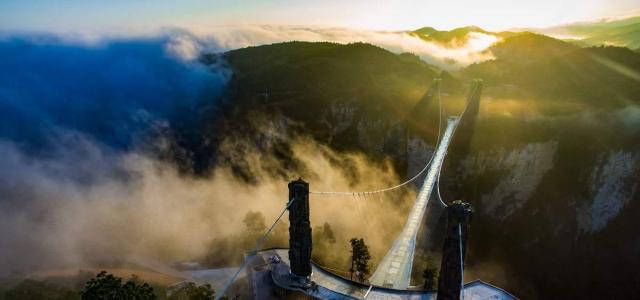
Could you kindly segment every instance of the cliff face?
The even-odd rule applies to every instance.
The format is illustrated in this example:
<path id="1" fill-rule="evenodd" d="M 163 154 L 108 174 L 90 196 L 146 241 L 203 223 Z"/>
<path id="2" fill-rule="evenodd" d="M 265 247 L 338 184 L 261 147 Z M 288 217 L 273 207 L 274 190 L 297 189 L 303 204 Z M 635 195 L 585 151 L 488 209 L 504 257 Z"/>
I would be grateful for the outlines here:
<path id="1" fill-rule="evenodd" d="M 631 275 L 640 264 L 640 259 L 630 249 L 640 248 L 635 217 L 640 211 L 637 177 L 640 173 L 640 156 L 630 145 L 618 144 L 593 146 L 603 132 L 587 133 L 587 138 L 577 129 L 551 131 L 546 138 L 520 138 L 518 143 L 506 143 L 498 139 L 492 139 L 483 129 L 492 119 L 480 118 L 475 134 L 492 146 L 473 149 L 463 158 L 453 148 L 446 159 L 440 183 L 445 201 L 460 199 L 471 202 L 476 212 L 471 226 L 467 266 L 471 279 L 483 278 L 524 298 L 546 298 L 559 295 L 570 298 L 575 296 L 590 297 L 583 292 L 590 289 L 595 294 L 605 297 L 614 297 L 625 293 L 612 293 L 606 286 L 612 283 L 608 276 L 609 272 Z M 431 156 L 435 147 L 435 136 L 412 130 L 407 124 L 399 123 L 377 114 L 371 114 L 356 103 L 336 101 L 318 111 L 312 136 L 333 148 L 364 153 L 372 159 L 391 158 L 400 177 L 409 178 L 418 173 Z M 303 124 L 285 113 L 277 112 L 262 121 L 259 132 L 253 132 L 253 139 L 265 149 L 278 148 L 294 135 L 309 132 Z M 523 128 L 502 128 L 504 132 L 518 134 Z M 630 239 L 630 246 L 611 249 L 610 244 L 624 245 Z M 609 256 L 617 256 L 621 261 L 617 264 L 611 263 Z M 432 121 L 438 117 L 427 115 L 424 122 Z M 574 283 L 564 284 L 572 278 L 581 278 Z M 588 281 L 600 284 L 587 286 Z M 422 183 L 422 177 L 415 182 Z"/>
<path id="2" fill-rule="evenodd" d="M 617 296 L 604 287 L 608 281 L 607 272 L 630 273 L 640 264 L 639 259 L 623 250 L 610 250 L 610 243 L 624 244 L 627 239 L 637 240 L 636 235 L 630 235 L 635 219 L 632 212 L 640 212 L 638 205 L 631 205 L 640 198 L 637 177 L 640 173 L 640 156 L 626 145 L 586 146 L 601 138 L 598 131 L 590 138 L 568 138 L 566 131 L 556 130 L 546 139 L 534 138 L 530 143 L 504 144 L 497 140 L 487 140 L 492 146 L 474 150 L 464 157 L 460 157 L 453 148 L 445 163 L 441 180 L 442 193 L 446 201 L 461 199 L 472 203 L 476 211 L 471 227 L 468 266 L 470 274 L 489 280 L 525 298 L 545 298 L 556 295 L 589 297 L 582 291 L 588 289 L 584 284 L 561 284 L 570 278 L 580 278 L 584 282 L 603 282 L 591 287 L 593 293 L 606 296 Z M 326 109 L 331 118 L 325 118 L 326 128 L 342 128 L 335 131 L 335 136 L 342 136 L 340 140 L 352 140 L 354 147 L 375 157 L 382 154 L 393 158 L 398 168 L 408 178 L 419 172 L 432 155 L 436 139 L 415 134 L 401 126 L 392 127 L 383 119 L 362 114 L 357 107 L 337 104 Z M 605 258 L 609 255 L 621 255 L 627 263 L 617 267 Z M 491 119 L 479 120 L 479 129 Z M 600 257 L 585 264 L 583 258 Z M 498 270 L 486 272 L 488 263 Z M 481 130 L 475 133 L 486 139 L 486 134 Z M 549 292 L 540 292 L 540 288 L 548 288 Z M 505 128 L 506 133 L 517 128 Z M 589 268 L 601 270 L 593 273 Z M 567 265 L 577 266 L 566 270 Z M 619 226 L 626 228 L 620 232 Z"/>
<path id="3" fill-rule="evenodd" d="M 640 258 L 631 249 L 640 249 L 640 241 L 637 237 L 636 217 L 640 210 L 640 196 L 637 179 L 640 174 L 640 156 L 628 145 L 586 146 L 601 138 L 598 132 L 590 138 L 570 137 L 563 131 L 554 131 L 547 139 L 533 138 L 531 142 L 520 142 L 515 145 L 489 139 L 481 129 L 475 132 L 493 146 L 471 150 L 467 156 L 461 158 L 453 148 L 446 159 L 440 183 L 445 201 L 460 199 L 471 202 L 476 212 L 471 225 L 467 266 L 470 279 L 482 278 L 506 289 L 523 298 L 588 297 L 587 290 L 603 297 L 615 297 L 626 293 L 614 293 L 606 286 L 613 284 L 608 274 L 612 272 L 631 275 L 640 264 Z M 435 137 L 414 132 L 399 124 L 378 115 L 369 114 L 354 103 L 335 102 L 318 111 L 314 138 L 336 149 L 365 153 L 374 160 L 383 157 L 391 158 L 400 177 L 408 178 L 419 172 L 432 155 L 435 145 Z M 262 130 L 253 136 L 263 148 L 276 148 L 301 131 L 301 123 L 282 113 L 277 113 L 261 122 Z M 482 119 L 478 123 L 479 129 L 492 120 Z M 612 263 L 610 256 L 618 257 L 619 263 Z M 506 128 L 505 132 L 518 131 L 518 128 Z M 581 279 L 567 284 L 572 277 Z M 422 183 L 422 177 L 415 182 Z M 588 285 L 591 281 L 599 284 Z"/>
<path id="4" fill-rule="evenodd" d="M 522 207 L 538 187 L 543 177 L 553 166 L 553 162 L 557 146 L 557 140 L 543 143 L 532 143 L 520 148 L 508 150 L 503 148 L 498 148 L 477 153 L 461 161 L 455 172 L 455 181 L 463 181 L 473 178 L 489 176 L 493 174 L 500 174 L 497 178 L 497 184 L 491 189 L 485 191 L 485 193 L 476 195 L 479 200 L 479 205 L 482 213 L 490 215 L 495 218 L 503 220 Z"/>
<path id="5" fill-rule="evenodd" d="M 525 206 L 527 202 L 534 199 L 545 176 L 551 177 L 564 171 L 554 166 L 555 155 L 558 147 L 558 140 L 542 143 L 533 143 L 517 149 L 507 150 L 500 148 L 490 151 L 476 153 L 460 162 L 455 171 L 447 179 L 455 182 L 484 181 L 489 179 L 493 183 L 474 189 L 478 213 L 503 221 Z M 585 162 L 581 177 L 577 177 L 573 188 L 577 194 L 565 199 L 549 199 L 549 201 L 566 201 L 568 206 L 575 208 L 575 235 L 588 235 L 605 230 L 608 223 L 615 219 L 632 200 L 638 197 L 638 181 L 636 176 L 640 171 L 640 154 L 619 150 L 611 150 L 598 155 L 594 162 Z M 538 213 L 539 208 L 533 208 L 532 214 Z"/>
<path id="6" fill-rule="evenodd" d="M 542 98 L 546 90 L 555 87 L 544 84 L 545 89 L 537 89 L 537 82 L 547 83 L 549 75 L 568 67 L 550 62 L 529 62 L 535 72 L 513 67 L 519 60 L 489 62 L 469 68 L 485 79 L 479 114 L 464 151 L 450 147 L 440 179 L 441 194 L 446 202 L 460 199 L 471 203 L 476 211 L 471 225 L 467 266 L 471 275 L 488 280 L 525 299 L 622 298 L 630 293 L 640 296 L 640 279 L 633 279 L 640 264 L 640 242 L 637 217 L 640 212 L 640 196 L 637 179 L 640 174 L 639 134 L 640 114 L 633 97 L 637 84 L 626 85 L 629 79 L 595 68 L 580 56 L 574 59 L 578 69 L 565 70 L 563 93 L 553 93 L 553 98 Z M 363 153 L 373 161 L 391 160 L 399 177 L 408 178 L 419 172 L 432 155 L 435 145 L 438 125 L 437 102 L 421 100 L 437 70 L 423 62 L 406 59 L 369 45 L 359 44 L 345 45 L 322 43 L 285 43 L 230 51 L 225 56 L 234 71 L 226 97 L 225 117 L 216 131 L 255 141 L 257 145 L 276 153 L 275 157 L 295 173 L 296 163 L 288 163 L 287 140 L 298 134 L 306 135 L 336 151 Z M 445 116 L 459 113 L 468 88 L 463 80 L 443 73 L 442 91 Z M 580 55 L 596 52 L 623 60 L 635 61 L 638 57 L 617 49 L 592 49 Z M 620 90 L 593 83 L 593 78 L 620 78 Z M 511 70 L 498 80 L 482 70 L 487 64 L 498 64 L 498 70 Z M 626 99 L 624 103 L 611 100 L 610 92 Z M 240 174 L 251 166 L 241 164 L 235 168 Z M 546 61 L 548 50 L 538 56 Z M 563 45 L 553 40 L 552 48 Z M 511 82 L 522 74 L 521 82 Z M 592 93 L 595 86 L 603 93 Z M 621 283 L 617 278 L 631 278 Z M 231 161 L 242 161 L 240 155 Z M 569 84 L 580 81 L 577 87 Z"/>
<path id="7" fill-rule="evenodd" d="M 563 125 L 542 135 L 520 137 L 517 143 L 507 143 L 491 137 L 484 129 L 492 118 L 480 118 L 475 135 L 492 146 L 475 147 L 463 158 L 453 148 L 446 160 L 441 180 L 442 193 L 445 201 L 460 199 L 471 202 L 476 210 L 470 233 L 468 268 L 469 274 L 488 280 L 511 291 L 524 298 L 587 297 L 594 295 L 613 297 L 626 294 L 606 288 L 613 283 L 607 274 L 633 274 L 640 260 L 631 250 L 640 247 L 634 214 L 640 213 L 637 177 L 640 173 L 640 155 L 634 151 L 630 136 L 618 137 L 618 142 L 599 142 L 614 127 L 603 130 L 584 129 L 579 125 Z M 374 156 L 382 154 L 392 157 L 406 178 L 418 173 L 433 153 L 436 139 L 390 126 L 378 118 L 355 113 L 356 117 L 327 126 L 357 129 L 351 131 L 344 129 L 341 134 L 351 135 L 355 147 Z M 522 128 L 508 126 L 500 130 L 509 134 L 518 134 Z M 403 141 L 389 142 L 394 135 L 400 141 L 401 132 L 407 134 Z M 565 284 L 571 278 L 580 278 L 577 283 Z M 613 262 L 610 256 L 618 256 L 619 262 Z M 339 106 L 328 109 L 332 111 L 339 110 Z M 612 243 L 620 246 L 611 249 Z"/>
<path id="8" fill-rule="evenodd" d="M 328 133 L 328 142 L 332 143 L 335 136 L 343 134 L 348 129 L 352 126 L 357 108 L 356 103 L 346 102 L 337 102 L 332 105 L 326 111 L 321 114 L 321 124 L 327 128 Z"/>
<path id="9" fill-rule="evenodd" d="M 637 175 L 640 159 L 640 155 L 636 153 L 620 151 L 608 151 L 610 152 L 600 154 L 592 170 L 589 180 L 589 197 L 576 208 L 578 229 L 581 233 L 586 234 L 597 232 L 604 230 L 609 222 L 617 217 L 621 211 L 633 199 L 636 194 L 638 185 Z"/>
<path id="10" fill-rule="evenodd" d="M 477 210 L 472 224 L 468 266 L 472 274 L 479 274 L 525 298 L 563 298 L 600 296 L 605 297 L 617 297 L 639 292 L 635 286 L 624 292 L 608 288 L 612 283 L 611 274 L 630 276 L 640 264 L 637 256 L 630 253 L 639 247 L 635 215 L 640 213 L 637 177 L 640 173 L 640 156 L 633 151 L 622 149 L 607 149 L 598 152 L 588 147 L 571 149 L 574 156 L 566 154 L 567 141 L 558 138 L 544 142 L 532 143 L 509 149 L 501 147 L 473 153 L 466 158 L 450 164 L 444 171 L 443 182 L 446 197 L 459 197 L 471 202 Z M 483 273 L 487 263 L 498 267 L 500 275 Z M 578 282 L 570 282 L 568 278 L 575 278 Z"/>

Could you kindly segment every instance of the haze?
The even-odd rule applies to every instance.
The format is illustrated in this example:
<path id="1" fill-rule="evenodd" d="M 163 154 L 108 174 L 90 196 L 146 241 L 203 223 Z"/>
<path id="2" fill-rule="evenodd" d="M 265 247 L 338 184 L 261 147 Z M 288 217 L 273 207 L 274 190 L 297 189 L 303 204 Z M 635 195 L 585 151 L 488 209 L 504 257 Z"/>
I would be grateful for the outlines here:
<path id="1" fill-rule="evenodd" d="M 290 0 L 266 1 L 213 1 L 209 0 L 163 1 L 140 0 L 136 1 L 74 1 L 70 0 L 52 1 L 26 1 L 9 0 L 0 2 L 0 29 L 7 31 L 56 31 L 61 32 L 107 31 L 146 31 L 169 26 L 183 27 L 260 24 L 283 25 L 308 25 L 362 28 L 380 30 L 400 30 L 415 29 L 426 25 L 446 29 L 473 24 L 491 30 L 499 30 L 518 27 L 544 27 L 578 21 L 625 16 L 637 11 L 637 0 L 563 0 L 516 1 L 500 0 L 472 1 L 422 1 L 412 0 L 390 1 L 346 1 L 329 0 L 322 3 Z"/>

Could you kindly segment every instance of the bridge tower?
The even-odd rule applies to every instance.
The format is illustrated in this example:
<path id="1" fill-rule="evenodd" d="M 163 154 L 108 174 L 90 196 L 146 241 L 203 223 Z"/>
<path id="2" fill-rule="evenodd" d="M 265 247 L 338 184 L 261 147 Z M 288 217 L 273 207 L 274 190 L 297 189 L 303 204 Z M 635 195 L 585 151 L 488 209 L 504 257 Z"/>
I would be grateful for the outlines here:
<path id="1" fill-rule="evenodd" d="M 289 207 L 289 221 L 290 225 L 289 230 L 289 257 L 292 274 L 301 277 L 308 278 L 311 274 L 312 228 L 311 230 L 309 215 L 309 184 L 301 179 L 293 181 L 288 184 L 289 192 L 289 201 L 293 201 Z"/>
<path id="2" fill-rule="evenodd" d="M 466 246 L 469 224 L 473 211 L 470 204 L 457 200 L 447 206 L 447 223 L 439 278 L 437 300 L 455 300 L 460 299 L 460 294 L 463 287 L 463 271 L 466 252 Z"/>

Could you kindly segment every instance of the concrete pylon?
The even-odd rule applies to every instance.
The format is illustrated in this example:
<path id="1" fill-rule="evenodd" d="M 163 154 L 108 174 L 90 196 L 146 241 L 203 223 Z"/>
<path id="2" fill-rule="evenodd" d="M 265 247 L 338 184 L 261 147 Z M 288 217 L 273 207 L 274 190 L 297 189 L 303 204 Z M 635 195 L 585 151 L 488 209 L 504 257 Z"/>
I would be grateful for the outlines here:
<path id="1" fill-rule="evenodd" d="M 310 225 L 309 212 L 309 184 L 301 179 L 293 181 L 288 184 L 289 192 L 289 201 L 294 201 L 289 207 L 289 221 L 290 225 L 289 230 L 289 257 L 291 268 L 291 273 L 297 276 L 308 278 L 312 273 L 311 265 L 312 237 L 312 230 Z"/>
<path id="2" fill-rule="evenodd" d="M 443 252 L 438 284 L 438 289 L 437 300 L 456 300 L 460 299 L 460 294 L 463 287 L 462 279 L 462 263 L 465 261 L 467 236 L 470 222 L 473 211 L 470 204 L 457 200 L 447 207 L 447 222 Z M 460 244 L 460 239 L 462 239 L 462 244 Z"/>

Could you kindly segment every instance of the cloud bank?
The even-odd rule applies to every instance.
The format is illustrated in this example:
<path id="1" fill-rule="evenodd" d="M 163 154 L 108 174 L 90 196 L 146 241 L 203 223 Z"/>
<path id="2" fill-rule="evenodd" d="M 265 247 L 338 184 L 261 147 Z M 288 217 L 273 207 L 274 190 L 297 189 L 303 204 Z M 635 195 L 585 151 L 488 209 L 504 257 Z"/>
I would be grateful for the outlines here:
<path id="1" fill-rule="evenodd" d="M 253 25 L 235 25 L 233 26 L 191 26 L 187 28 L 170 27 L 144 32 L 136 32 L 130 33 L 113 31 L 105 33 L 76 33 L 58 34 L 56 38 L 91 45 L 100 44 L 110 40 L 146 36 L 152 39 L 158 35 L 170 37 L 170 47 L 178 47 L 174 49 L 180 56 L 189 57 L 204 52 L 221 52 L 245 47 L 291 41 L 351 43 L 360 42 L 369 43 L 396 53 L 408 52 L 418 55 L 424 60 L 441 68 L 449 70 L 457 69 L 478 62 L 495 58 L 487 48 L 500 40 L 497 36 L 478 32 L 471 32 L 466 36 L 446 42 L 428 41 L 406 31 L 378 31 L 337 27 L 301 26 Z"/>
<path id="2" fill-rule="evenodd" d="M 231 73 L 224 65 L 206 66 L 198 62 L 199 55 L 218 46 L 184 32 L 177 32 L 157 37 L 80 41 L 54 36 L 31 36 L 0 39 L 0 181 L 0 275 L 61 267 L 79 267 L 119 262 L 140 262 L 139 258 L 168 264 L 185 259 L 198 259 L 209 254 L 211 243 L 215 238 L 235 235 L 243 228 L 242 219 L 248 210 L 263 212 L 267 220 L 273 220 L 286 203 L 286 180 L 302 175 L 313 180 L 316 189 L 364 190 L 397 182 L 398 178 L 390 165 L 373 164 L 360 155 L 335 153 L 326 147 L 294 136 L 285 136 L 267 124 L 257 124 L 266 134 L 255 138 L 290 142 L 293 158 L 304 165 L 301 171 L 286 169 L 278 171 L 270 152 L 250 140 L 225 140 L 223 149 L 254 163 L 251 172 L 258 179 L 254 185 L 238 179 L 229 168 L 218 167 L 207 177 L 194 177 L 180 173 L 176 165 L 161 160 L 143 145 L 160 142 L 172 136 L 152 135 L 158 127 L 170 129 L 193 118 L 193 110 L 200 102 L 215 103 Z M 358 203 L 353 199 L 316 199 L 312 205 L 312 219 L 315 226 L 329 221 L 338 233 L 337 247 L 347 255 L 348 234 L 366 236 L 374 252 L 379 258 L 402 225 L 402 217 L 390 218 L 394 223 L 371 217 L 384 212 L 385 216 L 402 213 L 406 206 L 400 197 Z M 367 226 L 352 221 L 353 211 L 371 219 Z M 368 181 L 357 180 L 367 174 Z"/>
<path id="3" fill-rule="evenodd" d="M 487 49 L 499 39 L 495 36 L 477 32 L 472 32 L 465 38 L 461 40 L 454 40 L 448 43 L 443 43 L 428 41 L 407 32 L 376 31 L 341 28 L 311 27 L 248 25 L 246 26 L 210 27 L 192 28 L 195 34 L 209 41 L 215 48 L 229 50 L 244 47 L 288 41 L 310 41 L 314 42 L 321 41 L 343 43 L 363 42 L 375 45 L 396 53 L 410 52 L 419 56 L 424 60 L 439 67 L 447 69 L 456 69 L 473 63 L 495 58 Z"/>
<path id="4" fill-rule="evenodd" d="M 0 269 L 4 273 L 16 269 L 34 268 L 56 261 L 63 264 L 84 254 L 74 250 L 80 247 L 87 253 L 105 251 L 117 256 L 111 244 L 126 252 L 137 240 L 123 237 L 127 223 L 137 228 L 135 213 L 145 180 L 149 178 L 144 168 L 153 164 L 153 158 L 143 158 L 142 149 L 150 132 L 162 128 L 170 128 L 173 123 L 190 119 L 188 113 L 202 101 L 214 102 L 224 88 L 231 72 L 223 66 L 205 66 L 197 61 L 192 49 L 172 36 L 107 40 L 91 43 L 49 35 L 29 35 L 0 38 L 0 162 Z"/>
<path id="5" fill-rule="evenodd" d="M 70 42 L 54 36 L 31 36 L 0 39 L 0 137 L 33 146 L 46 144 L 56 130 L 69 130 L 84 133 L 110 146 L 127 147 L 140 129 L 149 127 L 151 122 L 170 122 L 176 114 L 194 106 L 200 101 L 213 101 L 223 89 L 230 74 L 229 70 L 219 66 L 206 66 L 195 61 L 194 51 L 178 39 L 170 37 L 114 40 L 88 45 L 77 42 Z"/>
<path id="6" fill-rule="evenodd" d="M 76 135 L 69 144 L 60 143 L 47 158 L 30 156 L 9 141 L 0 142 L 0 268 L 0 274 L 62 268 L 82 268 L 124 263 L 166 265 L 185 260 L 199 260 L 211 255 L 230 260 L 247 248 L 234 248 L 232 253 L 210 253 L 215 238 L 239 238 L 244 229 L 242 221 L 248 211 L 260 211 L 270 223 L 287 202 L 287 180 L 273 175 L 275 165 L 268 151 L 252 146 L 252 141 L 239 141 L 227 146 L 230 151 L 240 150 L 244 160 L 253 161 L 251 173 L 260 180 L 253 185 L 238 179 L 229 168 L 217 167 L 209 177 L 191 177 L 180 174 L 175 166 L 138 151 L 110 152 L 84 136 Z M 402 226 L 407 206 L 416 194 L 410 193 L 366 199 L 350 197 L 312 197 L 311 202 L 311 218 L 313 227 L 328 222 L 335 229 L 338 242 L 324 255 L 344 269 L 348 268 L 348 239 L 354 236 L 365 237 L 376 260 L 381 258 Z M 294 139 L 291 143 L 293 159 L 304 164 L 304 171 L 284 170 L 286 178 L 293 179 L 300 175 L 311 181 L 313 189 L 368 190 L 397 182 L 398 178 L 390 166 L 375 164 L 360 155 L 336 153 L 307 139 Z M 92 177 L 90 183 L 82 178 L 86 176 Z M 365 227 L 361 221 L 368 220 Z"/>

